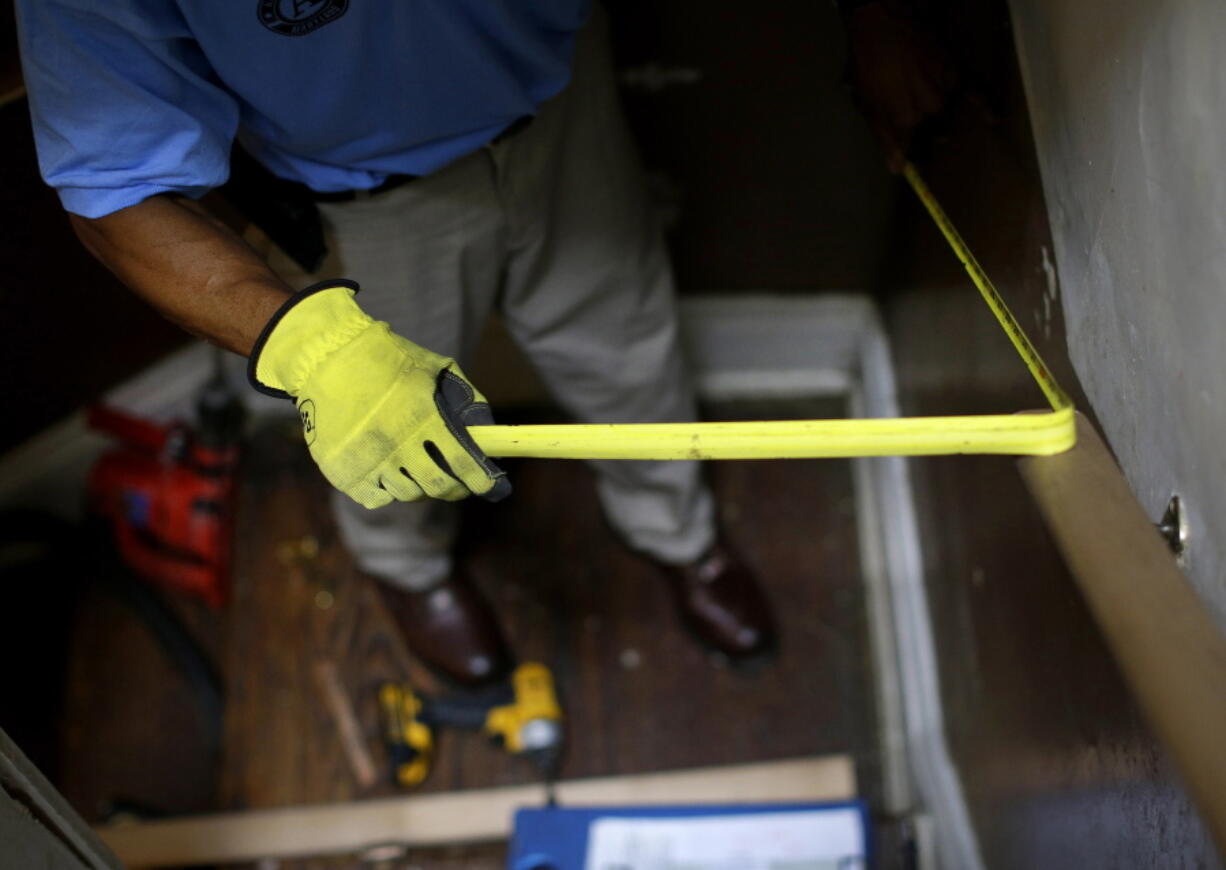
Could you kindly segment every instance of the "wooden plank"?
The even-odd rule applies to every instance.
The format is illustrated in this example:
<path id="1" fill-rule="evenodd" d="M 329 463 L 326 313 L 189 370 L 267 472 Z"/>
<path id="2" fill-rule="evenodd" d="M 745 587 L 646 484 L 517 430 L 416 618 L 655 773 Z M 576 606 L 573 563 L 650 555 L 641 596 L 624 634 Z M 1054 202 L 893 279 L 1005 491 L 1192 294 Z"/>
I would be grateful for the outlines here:
<path id="1" fill-rule="evenodd" d="M 543 785 L 505 787 L 340 804 L 276 809 L 99 828 L 98 833 L 126 865 L 148 867 L 221 863 L 268 858 L 360 852 L 374 844 L 397 843 L 424 845 L 508 838 L 515 809 L 543 804 L 546 798 Z M 846 755 L 661 773 L 567 781 L 556 786 L 559 802 L 565 805 L 643 805 L 673 803 L 701 804 L 846 800 L 856 795 L 853 763 Z"/>
<path id="2" fill-rule="evenodd" d="M 1078 415 L 1078 446 L 1063 455 L 1022 459 L 1018 465 L 1144 713 L 1174 759 L 1221 852 L 1226 853 L 1226 753 L 1221 748 L 1226 729 L 1226 641 L 1196 592 L 1178 569 L 1167 546 L 1136 499 L 1107 448 L 1089 421 Z"/>
<path id="3" fill-rule="evenodd" d="M 316 662 L 315 675 L 320 693 L 333 718 L 344 751 L 355 779 L 361 788 L 370 788 L 376 783 L 378 774 L 371 754 L 367 747 L 352 703 L 340 682 L 335 662 L 330 661 Z"/>

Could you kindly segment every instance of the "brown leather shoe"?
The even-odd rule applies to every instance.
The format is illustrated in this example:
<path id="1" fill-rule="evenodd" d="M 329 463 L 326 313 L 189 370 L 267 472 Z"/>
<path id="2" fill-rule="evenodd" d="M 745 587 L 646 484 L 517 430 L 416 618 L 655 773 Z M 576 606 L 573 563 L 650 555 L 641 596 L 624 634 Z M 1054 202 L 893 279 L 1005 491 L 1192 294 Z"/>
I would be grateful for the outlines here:
<path id="1" fill-rule="evenodd" d="M 706 555 L 692 563 L 678 566 L 662 565 L 669 582 L 680 617 L 702 643 L 734 659 L 757 657 L 773 650 L 777 640 L 772 614 L 761 587 L 751 571 L 723 541 L 717 541 Z"/>
<path id="2" fill-rule="evenodd" d="M 464 576 L 456 575 L 431 589 L 420 592 L 403 590 L 384 582 L 377 585 L 411 652 L 455 683 L 467 686 L 483 685 L 504 678 L 511 669 L 512 660 L 496 617 L 482 594 Z"/>

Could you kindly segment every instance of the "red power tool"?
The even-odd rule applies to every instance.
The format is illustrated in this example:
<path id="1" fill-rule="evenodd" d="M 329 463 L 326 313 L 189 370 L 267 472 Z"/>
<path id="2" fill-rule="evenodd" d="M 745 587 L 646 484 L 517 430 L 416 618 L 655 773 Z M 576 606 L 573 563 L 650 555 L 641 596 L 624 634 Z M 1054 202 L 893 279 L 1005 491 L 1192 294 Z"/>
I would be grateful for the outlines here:
<path id="1" fill-rule="evenodd" d="M 202 391 L 196 403 L 198 422 L 195 427 L 179 421 L 160 425 L 99 404 L 88 411 L 88 426 L 115 437 L 121 444 L 102 455 L 91 471 L 88 488 L 91 510 L 109 521 L 120 557 L 138 574 L 152 582 L 200 597 L 213 607 L 222 607 L 228 598 L 230 560 L 243 407 L 219 372 Z"/>

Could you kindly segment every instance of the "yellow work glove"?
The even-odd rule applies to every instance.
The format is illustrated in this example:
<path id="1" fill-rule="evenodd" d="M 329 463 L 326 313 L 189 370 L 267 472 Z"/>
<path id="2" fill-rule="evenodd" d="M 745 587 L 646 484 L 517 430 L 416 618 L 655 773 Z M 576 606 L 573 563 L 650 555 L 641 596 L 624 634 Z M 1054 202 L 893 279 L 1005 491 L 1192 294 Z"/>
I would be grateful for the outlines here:
<path id="1" fill-rule="evenodd" d="M 504 473 L 486 457 L 467 433 L 466 426 L 492 424 L 492 415 L 484 397 L 469 384 L 454 361 L 431 352 L 393 333 L 387 323 L 372 320 L 353 300 L 359 285 L 346 280 L 316 284 L 291 297 L 265 327 L 249 359 L 248 376 L 256 390 L 296 401 L 310 453 L 326 478 L 337 488 L 367 508 L 376 508 L 395 500 L 412 501 L 427 497 L 455 501 L 474 493 L 494 502 L 511 493 Z"/>

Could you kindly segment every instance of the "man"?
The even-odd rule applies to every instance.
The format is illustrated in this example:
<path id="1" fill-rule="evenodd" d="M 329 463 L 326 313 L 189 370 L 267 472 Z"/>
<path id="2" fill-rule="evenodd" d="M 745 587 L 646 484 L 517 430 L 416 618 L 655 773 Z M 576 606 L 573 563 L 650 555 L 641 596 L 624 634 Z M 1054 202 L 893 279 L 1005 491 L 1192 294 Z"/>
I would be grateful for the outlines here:
<path id="1" fill-rule="evenodd" d="M 132 289 L 192 333 L 248 357 L 254 388 L 296 401 L 310 453 L 336 490 L 333 512 L 359 567 L 374 576 L 412 651 L 456 682 L 476 685 L 505 675 L 510 658 L 493 613 L 453 563 L 454 501 L 472 494 L 499 500 L 511 491 L 504 474 L 471 441 L 464 427 L 492 419 L 484 399 L 462 374 L 487 315 L 496 308 L 563 408 L 580 421 L 637 422 L 694 420 L 694 401 L 678 351 L 673 292 L 666 258 L 619 110 L 601 19 L 586 0 L 424 0 L 410 4 L 314 0 L 111 0 L 20 0 L 18 6 L 25 72 L 42 172 L 59 193 L 82 242 Z M 761 655 L 775 642 L 771 616 L 757 582 L 717 534 L 713 500 L 696 463 L 595 463 L 599 496 L 611 524 L 629 546 L 659 563 L 683 618 L 704 643 L 735 659 Z M 236 139 L 283 205 L 319 220 L 327 257 L 273 255 L 267 263 L 194 201 L 226 180 Z"/>

